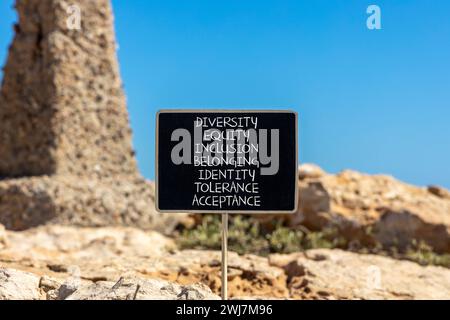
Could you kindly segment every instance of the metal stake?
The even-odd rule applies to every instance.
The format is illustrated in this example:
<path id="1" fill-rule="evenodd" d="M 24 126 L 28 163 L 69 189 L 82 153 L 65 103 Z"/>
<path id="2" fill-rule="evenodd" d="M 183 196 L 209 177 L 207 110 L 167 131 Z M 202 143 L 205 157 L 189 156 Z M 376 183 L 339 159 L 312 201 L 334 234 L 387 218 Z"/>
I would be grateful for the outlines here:
<path id="1" fill-rule="evenodd" d="M 228 267 L 228 256 L 227 251 L 228 241 L 228 213 L 224 213 L 223 215 L 222 213 L 222 267 L 221 265 L 222 271 L 222 275 L 221 273 L 222 279 L 222 299 L 227 301 L 228 297 L 228 286 L 227 279 L 228 279 L 227 275 Z"/>

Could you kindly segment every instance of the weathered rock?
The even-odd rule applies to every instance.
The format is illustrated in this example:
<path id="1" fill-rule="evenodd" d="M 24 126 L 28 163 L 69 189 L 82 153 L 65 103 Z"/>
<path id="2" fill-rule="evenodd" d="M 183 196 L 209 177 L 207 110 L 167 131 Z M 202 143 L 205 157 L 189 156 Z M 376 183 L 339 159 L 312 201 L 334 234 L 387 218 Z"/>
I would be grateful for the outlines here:
<path id="1" fill-rule="evenodd" d="M 58 175 L 50 176 L 23 178 L 0 181 L 0 221 L 10 230 L 22 230 L 44 224 L 67 224 L 81 226 L 112 226 L 116 225 L 129 226 L 138 226 L 143 229 L 153 229 L 169 234 L 178 224 L 183 223 L 187 219 L 187 215 L 182 213 L 162 214 L 155 210 L 154 201 L 154 184 L 139 177 L 125 177 L 121 176 L 99 179 L 92 179 L 88 177 L 79 177 Z"/>
<path id="2" fill-rule="evenodd" d="M 58 281 L 48 277 L 40 277 L 34 274 L 13 269 L 0 268 L 0 300 L 38 300 L 42 299 L 53 300 L 152 300 L 168 299 L 177 300 L 215 300 L 220 298 L 217 295 L 213 294 L 209 288 L 201 283 L 184 286 L 166 281 L 154 279 L 142 279 L 136 278 L 123 280 L 119 283 L 102 281 L 96 282 L 65 282 L 61 285 Z"/>
<path id="3" fill-rule="evenodd" d="M 153 266 L 160 265 L 160 260 L 166 264 L 176 260 L 165 258 L 165 255 L 172 256 L 169 252 L 175 249 L 173 241 L 154 231 L 144 231 L 133 228 L 114 227 L 104 228 L 77 228 L 65 226 L 49 225 L 21 232 L 6 231 L 5 235 L 10 239 L 8 246 L 0 250 L 0 264 L 10 267 L 5 276 L 0 276 L 0 297 L 7 299 L 132 299 L 213 299 L 217 298 L 206 285 L 194 283 L 184 286 L 161 280 L 155 280 L 148 274 L 149 270 L 157 270 Z M 118 286 L 114 286 L 116 280 L 124 276 L 128 278 Z M 20 287 L 24 282 L 24 293 Z M 186 256 L 180 259 L 187 260 Z M 14 292 L 15 287 L 18 291 Z"/>
<path id="4" fill-rule="evenodd" d="M 8 246 L 0 251 L 0 255 L 4 258 L 8 257 L 12 260 L 18 261 L 23 259 L 36 260 L 42 260 L 48 262 L 47 266 L 54 270 L 67 272 L 71 262 L 92 261 L 96 263 L 106 262 L 109 257 L 121 256 L 126 257 L 156 257 L 175 248 L 174 241 L 154 231 L 143 231 L 135 228 L 117 227 L 95 228 L 77 228 L 65 226 L 49 225 L 21 232 L 6 231 L 5 235 L 10 239 Z"/>
<path id="5" fill-rule="evenodd" d="M 318 166 L 314 164 L 309 163 L 305 163 L 305 164 L 300 165 L 298 169 L 298 175 L 299 179 L 312 178 L 319 178 L 325 175 L 326 173 Z"/>
<path id="6" fill-rule="evenodd" d="M 447 190 L 441 187 L 432 185 L 434 186 L 428 186 L 427 190 L 432 194 L 440 198 L 447 199 L 449 199 L 450 201 L 450 191 Z"/>
<path id="7" fill-rule="evenodd" d="M 136 299 L 216 299 L 201 283 L 210 288 L 216 295 L 221 291 L 220 268 L 220 252 L 195 250 L 176 251 L 171 240 L 155 232 L 145 232 L 131 228 L 80 228 L 56 226 L 46 226 L 36 229 L 19 232 L 5 231 L 9 241 L 8 247 L 0 251 L 0 263 L 4 268 L 20 270 L 17 274 L 29 279 L 30 273 L 34 274 L 25 296 L 44 299 L 134 299 L 136 293 Z M 267 258 L 249 254 L 242 256 L 229 252 L 229 293 L 232 298 L 348 299 L 450 299 L 450 269 L 438 267 L 424 267 L 412 262 L 396 260 L 391 258 L 372 255 L 366 255 L 336 250 L 321 249 L 286 255 L 280 254 L 272 255 Z M 0 288 L 5 288 L 5 280 L 0 283 Z M 16 279 L 14 283 L 30 280 Z M 11 282 L 6 287 L 12 288 Z M 23 294 L 16 292 L 15 296 Z"/>
<path id="8" fill-rule="evenodd" d="M 49 277 L 45 276 L 43 276 L 40 280 L 39 284 L 39 288 L 41 288 L 44 292 L 48 293 L 49 291 L 56 290 L 57 290 L 62 287 L 60 286 L 62 285 L 61 282 Z"/>
<path id="9" fill-rule="evenodd" d="M 7 246 L 8 242 L 6 234 L 6 231 L 3 225 L 0 224 L 0 250 L 1 250 Z"/>
<path id="10" fill-rule="evenodd" d="M 336 226 L 344 236 L 350 240 L 372 243 L 376 241 L 386 246 L 406 247 L 414 240 L 423 241 L 439 252 L 450 252 L 450 199 L 446 197 L 446 190 L 441 188 L 419 188 L 402 183 L 389 176 L 377 175 L 371 176 L 351 171 L 345 171 L 336 175 L 303 175 L 299 182 L 299 208 L 297 213 L 289 218 L 291 226 L 304 225 L 313 230 L 320 230 L 327 227 Z"/>
<path id="11" fill-rule="evenodd" d="M 57 297 L 55 297 L 59 300 L 64 300 L 75 292 L 79 289 L 79 286 L 72 283 L 65 283 L 58 289 L 57 293 Z"/>
<path id="12" fill-rule="evenodd" d="M 137 170 L 131 143 L 131 134 L 116 54 L 116 46 L 113 28 L 113 17 L 109 0 L 81 0 L 75 1 L 81 12 L 81 30 L 73 29 L 69 23 L 68 2 L 61 0 L 16 0 L 19 21 L 15 28 L 15 38 L 9 50 L 0 97 L 0 135 L 2 139 L 0 146 L 0 176 L 8 177 L 61 174 L 97 177 L 128 174 L 133 175 Z"/>
<path id="13" fill-rule="evenodd" d="M 187 286 L 183 286 L 162 280 L 152 279 L 145 280 L 133 279 L 124 282 L 118 286 L 113 282 L 99 282 L 81 287 L 72 294 L 67 297 L 66 300 L 216 300 L 220 298 L 216 295 L 206 286 L 201 284 L 195 284 Z"/>
<path id="14" fill-rule="evenodd" d="M 283 270 L 271 266 L 266 258 L 249 254 L 249 255 L 240 256 L 230 251 L 228 259 L 229 270 L 228 279 L 228 289 L 232 298 L 243 296 L 266 296 L 276 298 L 287 298 L 289 295 L 286 285 L 286 276 Z M 221 253 L 217 251 L 184 250 L 171 254 L 167 254 L 162 256 L 151 266 L 141 271 L 151 276 L 177 282 L 183 284 L 188 284 L 202 282 L 206 284 L 215 292 L 219 294 L 221 290 L 221 264 L 220 266 Z"/>
<path id="15" fill-rule="evenodd" d="M 203 282 L 219 295 L 221 288 L 221 279 L 220 252 L 194 250 L 176 251 L 173 241 L 154 231 L 145 232 L 134 228 L 79 228 L 51 225 L 20 232 L 6 231 L 9 241 L 8 247 L 0 251 L 0 263 L 15 268 L 58 279 L 65 282 L 63 296 L 68 297 L 66 287 L 74 292 L 79 283 L 73 284 L 73 280 L 78 278 L 84 281 L 117 281 L 119 277 L 134 278 L 156 278 L 187 285 Z M 251 255 L 239 256 L 235 253 L 229 253 L 229 286 L 233 296 L 265 295 L 275 297 L 287 297 L 288 292 L 285 285 L 286 279 L 283 270 L 271 267 L 265 258 Z"/>
<path id="16" fill-rule="evenodd" d="M 286 271 L 289 281 L 289 288 L 291 297 L 296 298 L 332 299 L 450 299 L 450 270 L 445 268 L 432 266 L 424 267 L 412 262 L 395 260 L 390 258 L 376 255 L 357 254 L 340 250 L 316 249 L 302 253 L 286 255 L 270 255 L 269 260 L 272 265 L 281 267 Z"/>
<path id="17" fill-rule="evenodd" d="M 113 17 L 109 0 L 81 0 L 75 1 L 81 12 L 81 30 L 70 28 L 67 0 L 16 0 L 19 21 L 15 28 L 15 37 L 10 49 L 0 94 L 0 223 L 13 230 L 20 230 L 48 223 L 67 224 L 85 226 L 130 225 L 167 231 L 171 231 L 182 215 L 156 215 L 154 203 L 154 187 L 139 175 L 132 147 L 126 104 L 119 72 L 113 26 Z"/>
<path id="18" fill-rule="evenodd" d="M 39 282 L 40 278 L 35 275 L 30 273 L 17 270 L 4 268 L 0 268 L 0 300 L 36 300 L 41 299 L 41 293 L 39 289 Z"/>

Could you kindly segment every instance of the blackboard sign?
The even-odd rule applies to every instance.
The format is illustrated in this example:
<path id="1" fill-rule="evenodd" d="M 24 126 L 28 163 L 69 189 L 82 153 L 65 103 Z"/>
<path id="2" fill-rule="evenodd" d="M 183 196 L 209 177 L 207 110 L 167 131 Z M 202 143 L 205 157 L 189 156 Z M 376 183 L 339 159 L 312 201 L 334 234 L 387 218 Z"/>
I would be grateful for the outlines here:
<path id="1" fill-rule="evenodd" d="M 156 123 L 156 209 L 161 212 L 232 213 L 288 213 L 295 212 L 297 205 L 297 113 L 290 111 L 266 111 L 168 110 L 158 111 Z"/>

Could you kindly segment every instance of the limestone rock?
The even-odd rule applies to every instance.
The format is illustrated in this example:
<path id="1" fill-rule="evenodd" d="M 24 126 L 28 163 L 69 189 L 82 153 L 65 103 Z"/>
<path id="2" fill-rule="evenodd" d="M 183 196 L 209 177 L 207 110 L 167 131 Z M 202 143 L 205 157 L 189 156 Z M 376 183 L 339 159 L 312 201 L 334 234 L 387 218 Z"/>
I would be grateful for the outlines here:
<path id="1" fill-rule="evenodd" d="M 35 275 L 30 273 L 17 270 L 4 268 L 0 268 L 0 300 L 37 300 L 41 298 L 41 294 L 39 288 L 39 282 L 40 278 Z"/>
<path id="2" fill-rule="evenodd" d="M 66 282 L 59 287 L 57 291 L 56 299 L 59 300 L 64 300 L 66 299 L 78 290 L 80 289 L 80 287 L 77 282 L 73 281 L 75 282 Z"/>
<path id="3" fill-rule="evenodd" d="M 113 25 L 113 17 L 109 0 L 77 0 L 76 4 L 82 13 L 80 30 L 69 28 L 67 11 L 69 2 L 61 0 L 16 0 L 19 21 L 15 28 L 15 35 L 4 70 L 4 76 L 0 98 L 0 135 L 2 139 L 0 146 L 0 175 L 6 177 L 63 174 L 97 177 L 116 174 L 134 174 L 137 170 L 131 143 L 131 134 L 116 54 L 116 46 Z"/>
<path id="4" fill-rule="evenodd" d="M 445 196 L 447 191 L 441 188 L 421 188 L 408 185 L 388 176 L 378 175 L 371 176 L 352 171 L 345 171 L 336 175 L 309 176 L 305 175 L 299 181 L 299 207 L 297 213 L 289 218 L 291 226 L 304 225 L 313 230 L 319 230 L 329 226 L 337 226 L 342 234 L 350 240 L 357 240 L 363 242 L 369 242 L 377 241 L 386 246 L 406 247 L 412 240 L 423 241 L 439 252 L 450 252 L 450 199 Z"/>
<path id="5" fill-rule="evenodd" d="M 441 187 L 432 185 L 433 186 L 428 186 L 427 190 L 432 194 L 440 198 L 446 199 L 450 200 L 450 191 L 447 190 Z"/>
<path id="6" fill-rule="evenodd" d="M 8 242 L 6 234 L 6 231 L 3 225 L 0 224 L 0 250 L 4 249 L 7 246 Z"/>
<path id="7" fill-rule="evenodd" d="M 154 186 L 142 178 L 138 172 L 131 141 L 131 134 L 116 54 L 116 45 L 113 27 L 113 16 L 109 0 L 81 0 L 75 1 L 81 12 L 81 30 L 69 28 L 67 11 L 69 3 L 63 0 L 16 0 L 19 21 L 15 28 L 15 35 L 4 70 L 4 76 L 0 92 L 0 223 L 13 230 L 21 230 L 44 224 L 53 223 L 86 226 L 130 225 L 170 232 L 183 216 L 174 214 L 159 215 L 155 212 L 154 197 Z"/>
<path id="8" fill-rule="evenodd" d="M 244 296 L 266 296 L 274 298 L 287 298 L 289 294 L 286 287 L 286 276 L 282 269 L 269 265 L 267 258 L 257 256 L 249 254 L 241 256 L 231 251 L 228 258 L 229 269 L 228 280 L 228 289 L 232 298 Z M 150 276 L 177 282 L 183 284 L 188 284 L 202 282 L 208 285 L 215 293 L 220 294 L 221 288 L 221 253 L 217 251 L 201 250 L 185 250 L 161 256 L 152 266 L 142 270 Z"/>
<path id="9" fill-rule="evenodd" d="M 171 240 L 156 232 L 146 232 L 132 228 L 81 228 L 62 226 L 47 226 L 21 232 L 5 231 L 9 241 L 8 247 L 0 250 L 0 263 L 10 276 L 0 276 L 0 297 L 28 299 L 215 299 L 221 290 L 220 269 L 220 251 L 189 250 L 177 251 Z M 229 291 L 231 298 L 238 299 L 256 298 L 261 299 L 273 298 L 280 299 L 450 299 L 450 269 L 439 267 L 424 267 L 412 262 L 396 260 L 387 257 L 360 254 L 338 250 L 319 249 L 301 253 L 272 255 L 267 258 L 248 254 L 242 256 L 229 252 Z"/>
<path id="10" fill-rule="evenodd" d="M 269 259 L 272 265 L 282 267 L 286 272 L 289 279 L 289 287 L 291 298 L 337 299 L 439 299 L 446 300 L 450 298 L 450 270 L 445 268 L 432 266 L 424 267 L 410 261 L 400 261 L 385 257 L 374 255 L 357 254 L 336 249 L 332 250 L 326 249 L 316 249 L 302 253 L 286 255 L 272 255 Z"/>
<path id="11" fill-rule="evenodd" d="M 298 173 L 299 179 L 313 178 L 317 178 L 321 177 L 326 174 L 320 167 L 314 164 L 309 163 L 305 163 L 305 164 L 300 165 L 298 169 Z"/>
<path id="12" fill-rule="evenodd" d="M 26 259 L 43 260 L 47 261 L 50 268 L 57 269 L 53 266 L 64 264 L 69 266 L 71 262 L 87 263 L 91 261 L 101 263 L 108 260 L 108 258 L 118 256 L 128 257 L 151 256 L 155 257 L 175 248 L 174 241 L 154 231 L 143 231 L 135 228 L 117 227 L 95 228 L 76 228 L 67 226 L 49 225 L 21 232 L 5 231 L 10 240 L 8 246 L 0 251 L 0 256 L 16 260 Z M 68 272 L 68 268 L 60 267 L 64 272 Z"/>
<path id="13" fill-rule="evenodd" d="M 58 290 L 60 289 L 62 285 L 60 281 L 57 280 L 47 276 L 42 276 L 39 283 L 39 288 L 41 288 L 44 292 L 48 293 L 50 291 L 54 290 Z"/>
<path id="14" fill-rule="evenodd" d="M 57 175 L 55 176 L 32 177 L 0 181 L 0 223 L 12 230 L 22 230 L 44 224 L 61 224 L 83 226 L 138 226 L 143 229 L 154 229 L 168 234 L 179 224 L 188 219 L 186 214 L 181 213 L 161 214 L 155 210 L 154 201 L 154 184 L 139 177 L 119 176 L 104 178 L 100 180 L 83 177 Z"/>
<path id="15" fill-rule="evenodd" d="M 43 299 L 56 300 L 151 300 L 171 299 L 173 300 L 216 300 L 220 298 L 217 295 L 213 294 L 209 288 L 201 283 L 184 286 L 166 281 L 155 279 L 140 279 L 138 278 L 123 280 L 119 283 L 103 281 L 94 282 L 83 282 L 76 286 L 65 283 L 61 284 L 57 281 L 48 277 L 40 278 L 38 275 L 13 269 L 0 268 L 0 300 L 38 300 Z"/>
<path id="16" fill-rule="evenodd" d="M 162 280 L 152 279 L 146 280 L 133 279 L 124 282 L 116 287 L 114 282 L 99 282 L 82 287 L 66 298 L 66 300 L 216 300 L 220 298 L 217 295 L 213 294 L 209 288 L 204 285 L 199 284 L 195 284 L 187 286 L 183 286 Z"/>
<path id="17" fill-rule="evenodd" d="M 204 283 L 216 294 L 220 294 L 221 282 L 220 252 L 214 251 L 189 250 L 177 251 L 172 240 L 152 231 L 145 232 L 134 228 L 80 228 L 50 225 L 20 232 L 7 231 L 10 246 L 0 251 L 0 264 L 13 268 L 47 276 L 64 284 L 62 288 L 64 294 L 56 293 L 59 298 L 69 296 L 68 291 L 76 292 L 77 285 L 90 286 L 90 282 L 110 281 L 114 282 L 121 277 L 128 279 L 160 279 L 184 285 Z M 282 269 L 270 266 L 266 258 L 251 255 L 241 256 L 231 252 L 229 256 L 229 286 L 232 297 L 247 296 L 266 296 L 284 298 L 288 296 L 286 285 L 286 277 Z M 82 281 L 74 284 L 77 278 Z"/>

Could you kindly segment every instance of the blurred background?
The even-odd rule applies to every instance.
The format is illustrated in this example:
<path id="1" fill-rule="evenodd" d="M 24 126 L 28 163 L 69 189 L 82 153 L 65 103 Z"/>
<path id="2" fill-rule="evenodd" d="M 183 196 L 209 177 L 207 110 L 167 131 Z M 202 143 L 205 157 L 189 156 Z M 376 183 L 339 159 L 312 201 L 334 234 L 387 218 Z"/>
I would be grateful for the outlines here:
<path id="1" fill-rule="evenodd" d="M 300 118 L 300 162 L 315 162 L 330 173 L 349 168 L 369 173 L 387 173 L 407 182 L 419 185 L 437 184 L 450 188 L 450 58 L 450 2 L 445 0 L 427 1 L 423 0 L 373 1 L 356 0 L 280 1 L 183 1 L 113 0 L 119 49 L 118 53 L 134 135 L 134 142 L 141 171 L 148 179 L 154 179 L 154 136 L 155 112 L 162 108 L 285 108 L 297 110 Z M 8 48 L 13 36 L 13 22 L 17 19 L 12 0 L 2 0 L 0 4 L 0 64 L 4 65 Z M 381 30 L 368 30 L 366 7 L 376 3 L 381 9 Z"/>

